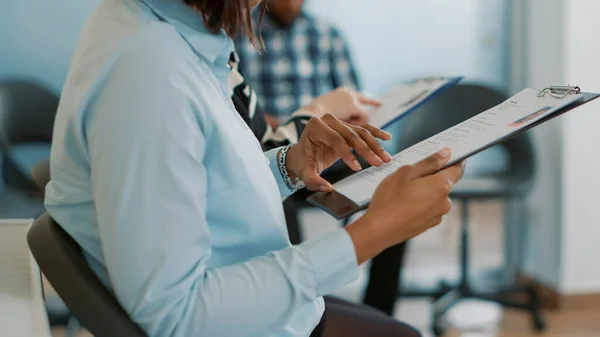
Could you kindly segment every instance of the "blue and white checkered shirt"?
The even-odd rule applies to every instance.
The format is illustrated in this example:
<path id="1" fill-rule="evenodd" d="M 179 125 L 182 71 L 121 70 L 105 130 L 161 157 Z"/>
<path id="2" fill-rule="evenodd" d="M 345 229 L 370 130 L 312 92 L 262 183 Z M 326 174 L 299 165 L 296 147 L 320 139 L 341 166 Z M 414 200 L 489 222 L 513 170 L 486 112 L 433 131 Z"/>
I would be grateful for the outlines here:
<path id="1" fill-rule="evenodd" d="M 348 47 L 339 32 L 333 27 L 304 13 L 290 26 L 283 27 L 266 13 L 262 25 L 262 36 L 267 50 L 261 56 L 247 39 L 239 40 L 235 45 L 240 58 L 240 70 L 257 93 L 260 102 L 267 114 L 277 117 L 284 122 L 291 114 L 317 97 L 343 85 L 358 91 L 359 87 L 356 73 L 352 64 Z M 258 16 L 256 11 L 253 18 L 258 22 Z"/>

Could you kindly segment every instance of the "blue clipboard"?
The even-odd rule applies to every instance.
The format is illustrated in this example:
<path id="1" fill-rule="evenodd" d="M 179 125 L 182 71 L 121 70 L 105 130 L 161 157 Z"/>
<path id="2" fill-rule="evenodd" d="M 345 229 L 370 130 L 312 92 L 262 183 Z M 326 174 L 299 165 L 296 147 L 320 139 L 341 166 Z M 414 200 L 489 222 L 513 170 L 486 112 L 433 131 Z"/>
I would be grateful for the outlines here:
<path id="1" fill-rule="evenodd" d="M 429 93 L 426 97 L 422 99 L 416 104 L 402 114 L 393 119 L 381 126 L 381 129 L 385 129 L 394 124 L 405 117 L 409 115 L 420 107 L 428 101 L 434 98 L 447 89 L 456 85 L 462 81 L 464 77 L 462 75 L 457 77 L 451 77 L 447 78 L 441 77 L 433 77 L 416 79 L 415 81 L 426 81 L 431 79 L 440 80 L 446 80 L 447 83 L 433 91 Z"/>

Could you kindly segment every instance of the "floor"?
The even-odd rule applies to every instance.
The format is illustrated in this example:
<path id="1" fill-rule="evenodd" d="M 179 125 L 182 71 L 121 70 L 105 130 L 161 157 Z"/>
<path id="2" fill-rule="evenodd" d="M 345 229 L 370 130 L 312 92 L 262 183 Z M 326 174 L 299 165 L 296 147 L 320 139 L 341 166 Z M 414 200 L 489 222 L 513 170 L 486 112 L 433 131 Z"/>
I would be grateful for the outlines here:
<path id="1" fill-rule="evenodd" d="M 462 302 L 447 314 L 447 319 L 452 328 L 446 333 L 449 337 L 600 337 L 600 308 L 594 311 L 550 312 L 546 314 L 548 329 L 544 334 L 537 334 L 532 331 L 528 316 L 516 311 L 504 310 L 496 305 L 477 301 Z M 403 284 L 435 285 L 439 279 L 453 280 L 457 278 L 458 270 L 459 204 L 446 219 L 443 223 L 411 242 Z M 473 205 L 471 213 L 471 232 L 474 239 L 471 244 L 474 275 L 479 275 L 481 272 L 502 264 L 502 204 L 497 202 L 487 202 Z M 411 324 L 421 330 L 424 337 L 432 336 L 428 330 L 431 307 L 428 300 L 416 299 L 399 299 L 395 317 Z M 322 212 L 310 210 L 303 213 L 304 232 L 306 237 L 313 237 L 339 226 L 332 218 Z M 336 295 L 358 302 L 366 281 L 367 266 L 362 266 L 359 280 L 339 290 Z M 57 337 L 65 335 L 61 329 L 55 329 L 52 334 Z M 83 331 L 79 337 L 90 336 Z"/>

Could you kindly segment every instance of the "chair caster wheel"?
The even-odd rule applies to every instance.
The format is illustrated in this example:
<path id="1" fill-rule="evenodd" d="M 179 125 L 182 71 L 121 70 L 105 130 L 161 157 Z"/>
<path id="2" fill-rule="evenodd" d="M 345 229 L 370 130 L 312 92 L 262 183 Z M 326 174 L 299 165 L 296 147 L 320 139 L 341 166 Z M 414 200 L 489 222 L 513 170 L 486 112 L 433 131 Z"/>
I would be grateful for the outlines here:
<path id="1" fill-rule="evenodd" d="M 443 281 L 439 284 L 438 292 L 434 295 L 434 300 L 437 300 L 449 292 L 454 288 L 447 283 Z"/>
<path id="2" fill-rule="evenodd" d="M 540 315 L 535 315 L 533 319 L 533 323 L 535 331 L 539 333 L 542 332 L 544 332 L 546 328 L 546 324 L 545 322 Z"/>
<path id="3" fill-rule="evenodd" d="M 438 325 L 434 325 L 432 328 L 432 333 L 433 331 L 434 336 L 439 337 L 443 336 L 445 333 L 445 329 Z"/>

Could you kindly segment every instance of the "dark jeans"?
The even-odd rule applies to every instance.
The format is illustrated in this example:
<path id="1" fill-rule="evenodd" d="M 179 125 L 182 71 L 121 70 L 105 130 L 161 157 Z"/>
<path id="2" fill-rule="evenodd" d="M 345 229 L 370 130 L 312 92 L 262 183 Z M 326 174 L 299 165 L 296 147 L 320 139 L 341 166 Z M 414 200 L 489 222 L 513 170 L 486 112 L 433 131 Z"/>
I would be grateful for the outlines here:
<path id="1" fill-rule="evenodd" d="M 310 337 L 361 337 L 365 336 L 374 337 L 417 337 L 421 336 L 419 332 L 413 328 L 405 324 L 395 320 L 387 315 L 375 309 L 365 306 L 354 304 L 330 297 L 325 297 L 325 312 L 321 321 Z"/>

